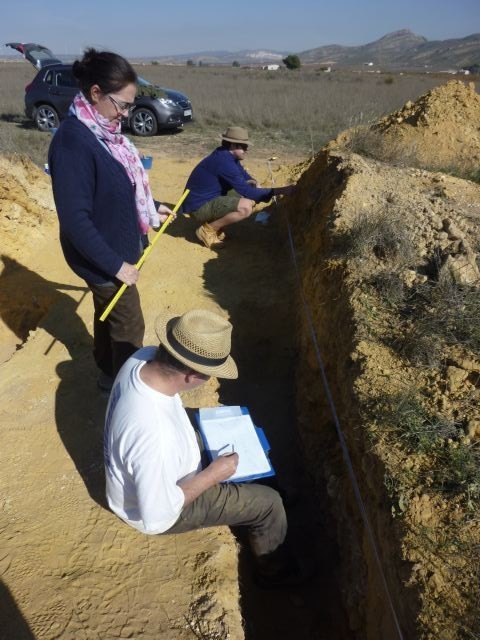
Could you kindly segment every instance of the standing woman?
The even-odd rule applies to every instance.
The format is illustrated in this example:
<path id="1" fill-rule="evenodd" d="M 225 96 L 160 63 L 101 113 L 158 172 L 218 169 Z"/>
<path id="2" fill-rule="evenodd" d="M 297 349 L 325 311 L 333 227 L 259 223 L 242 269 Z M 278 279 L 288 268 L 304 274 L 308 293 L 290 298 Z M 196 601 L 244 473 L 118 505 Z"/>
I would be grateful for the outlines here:
<path id="1" fill-rule="evenodd" d="M 82 59 L 74 62 L 73 73 L 78 82 L 80 91 L 73 100 L 68 117 L 62 122 L 51 142 L 48 159 L 60 229 L 60 240 L 66 262 L 78 276 L 85 280 L 93 295 L 94 307 L 94 357 L 99 369 L 98 385 L 103 389 L 109 389 L 117 372 L 128 357 L 143 344 L 144 321 L 136 285 L 139 275 L 135 265 L 141 255 L 149 227 L 158 228 L 171 212 L 165 205 L 156 206 L 152 197 L 147 176 L 135 147 L 121 132 L 121 121 L 134 106 L 137 76 L 129 62 L 115 53 L 87 48 Z M 100 323 L 99 317 L 122 283 L 129 285 L 105 321 Z"/>

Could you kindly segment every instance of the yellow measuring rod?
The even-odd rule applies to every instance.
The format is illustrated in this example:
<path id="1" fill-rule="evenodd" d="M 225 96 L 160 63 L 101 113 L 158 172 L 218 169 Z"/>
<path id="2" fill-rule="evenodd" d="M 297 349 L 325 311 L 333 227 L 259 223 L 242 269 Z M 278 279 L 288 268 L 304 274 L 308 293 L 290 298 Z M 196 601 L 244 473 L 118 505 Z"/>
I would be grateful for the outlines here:
<path id="1" fill-rule="evenodd" d="M 163 233 L 167 227 L 173 220 L 176 213 L 189 193 L 189 189 L 186 189 L 179 200 L 176 204 L 172 212 L 164 222 L 157 233 L 149 246 L 145 250 L 135 266 L 139 270 L 159 238 Z M 108 316 L 121 296 L 124 292 L 128 285 L 123 283 L 102 314 L 99 319 L 103 322 Z"/>

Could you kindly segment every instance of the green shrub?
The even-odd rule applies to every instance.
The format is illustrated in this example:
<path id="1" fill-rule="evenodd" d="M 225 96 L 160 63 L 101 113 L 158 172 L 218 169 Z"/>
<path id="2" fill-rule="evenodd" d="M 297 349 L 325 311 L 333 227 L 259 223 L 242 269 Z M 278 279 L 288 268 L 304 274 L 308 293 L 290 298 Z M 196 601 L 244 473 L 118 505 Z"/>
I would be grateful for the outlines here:
<path id="1" fill-rule="evenodd" d="M 300 59 L 298 55 L 292 54 L 287 55 L 282 61 L 286 67 L 290 70 L 293 70 L 298 69 L 301 67 L 301 63 Z"/>

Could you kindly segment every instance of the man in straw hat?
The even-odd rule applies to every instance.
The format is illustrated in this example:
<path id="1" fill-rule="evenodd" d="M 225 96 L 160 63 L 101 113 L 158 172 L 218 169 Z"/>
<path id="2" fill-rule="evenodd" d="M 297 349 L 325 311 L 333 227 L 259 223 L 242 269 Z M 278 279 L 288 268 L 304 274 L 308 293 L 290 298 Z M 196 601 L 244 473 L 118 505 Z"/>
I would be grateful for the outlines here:
<path id="1" fill-rule="evenodd" d="M 225 240 L 224 227 L 248 218 L 252 214 L 255 203 L 267 202 L 275 195 L 285 195 L 291 193 L 294 187 L 290 186 L 269 188 L 259 188 L 256 181 L 241 165 L 249 146 L 248 131 L 242 127 L 231 126 L 221 135 L 222 144 L 196 166 L 187 181 L 186 188 L 190 190 L 183 207 L 200 225 L 196 231 L 197 238 L 208 248 L 220 248 Z"/>
<path id="2" fill-rule="evenodd" d="M 104 442 L 107 500 L 112 511 L 128 524 L 145 534 L 179 533 L 204 527 L 226 525 L 246 527 L 253 552 L 257 560 L 256 577 L 260 585 L 267 587 L 296 583 L 302 579 L 301 573 L 284 543 L 287 530 L 286 515 L 280 494 L 269 487 L 253 483 L 223 483 L 237 470 L 238 453 L 221 456 L 202 468 L 201 453 L 195 432 L 182 405 L 179 393 L 201 386 L 212 376 L 223 378 L 237 378 L 237 368 L 230 354 L 232 326 L 226 319 L 208 310 L 191 310 L 180 316 L 159 316 L 154 324 L 160 347 L 145 347 L 136 352 L 124 365 L 116 378 L 107 409 Z"/>

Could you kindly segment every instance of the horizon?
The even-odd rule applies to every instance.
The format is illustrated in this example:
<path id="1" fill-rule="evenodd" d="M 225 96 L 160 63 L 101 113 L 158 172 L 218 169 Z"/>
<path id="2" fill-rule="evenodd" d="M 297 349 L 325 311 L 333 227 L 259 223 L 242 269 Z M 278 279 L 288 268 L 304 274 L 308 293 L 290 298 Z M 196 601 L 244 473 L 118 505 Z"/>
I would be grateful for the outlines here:
<path id="1" fill-rule="evenodd" d="M 386 6 L 379 0 L 344 0 L 341 12 L 327 3 L 316 0 L 301 0 L 292 12 L 292 3 L 285 0 L 256 2 L 245 0 L 240 18 L 234 8 L 214 0 L 202 5 L 170 7 L 168 13 L 152 0 L 140 0 L 134 7 L 139 24 L 133 23 L 131 2 L 117 0 L 114 12 L 109 6 L 88 0 L 78 5 L 62 5 L 61 12 L 54 0 L 44 0 L 41 13 L 33 0 L 19 0 L 15 5 L 7 4 L 2 10 L 2 23 L 0 27 L 0 43 L 5 54 L 5 42 L 34 42 L 46 46 L 58 55 L 79 55 L 88 46 L 115 51 L 127 57 L 164 57 L 216 51 L 266 50 L 281 53 L 296 53 L 329 45 L 358 46 L 373 42 L 390 33 L 406 29 L 431 41 L 464 38 L 480 30 L 480 3 L 476 0 L 445 0 L 438 4 L 435 0 L 406 0 L 399 6 Z"/>
<path id="2" fill-rule="evenodd" d="M 334 43 L 323 44 L 300 51 L 284 51 L 264 47 L 237 49 L 207 49 L 196 51 L 190 51 L 178 53 L 168 53 L 159 55 L 153 54 L 129 55 L 128 58 L 133 60 L 137 59 L 174 58 L 187 57 L 190 55 L 197 56 L 209 54 L 233 54 L 238 53 L 261 52 L 280 55 L 293 54 L 297 54 L 314 49 L 319 48 L 332 46 L 351 47 L 352 48 L 371 44 L 391 35 L 405 31 L 407 31 L 418 37 L 425 37 L 428 42 L 439 42 L 451 40 L 460 40 L 477 35 L 480 35 L 480 31 L 469 33 L 453 38 L 445 38 L 441 40 L 431 40 L 422 34 L 413 32 L 410 28 L 401 28 L 381 35 L 374 41 L 363 42 L 356 45 L 345 45 L 338 42 Z M 20 60 L 19 53 L 8 47 L 0 45 L 4 52 L 2 55 L 0 52 L 0 58 L 11 58 Z M 64 53 L 52 50 L 53 55 L 64 56 L 68 58 L 78 55 L 68 51 Z M 22 42 L 26 43 L 31 41 L 24 40 Z"/>

